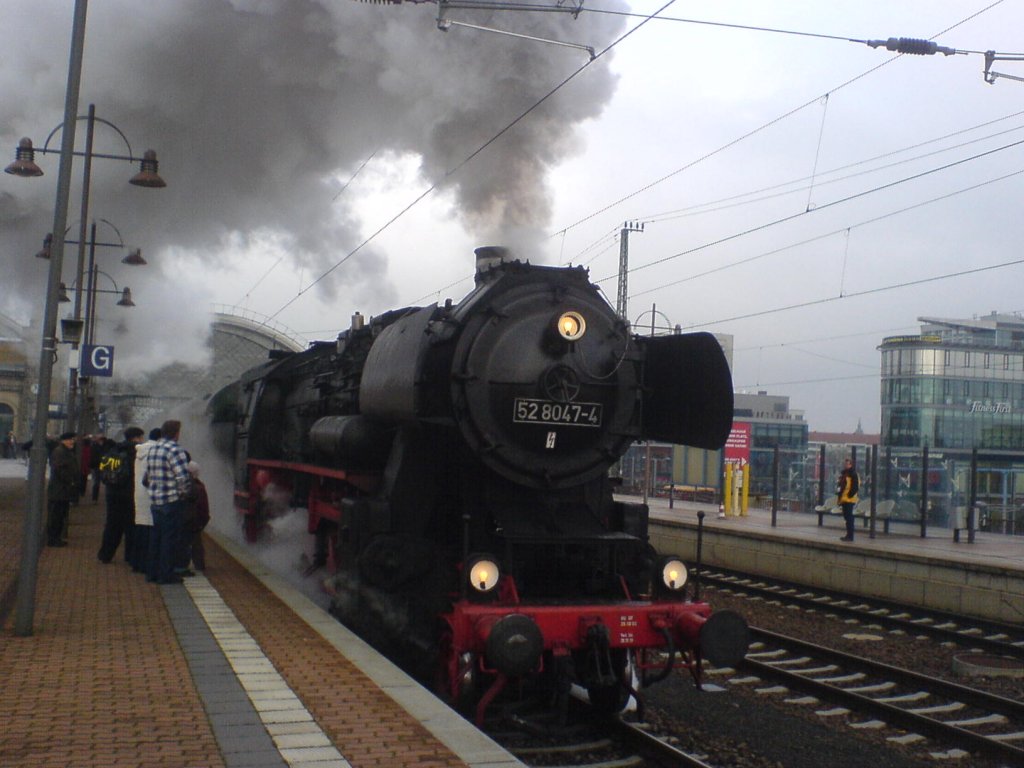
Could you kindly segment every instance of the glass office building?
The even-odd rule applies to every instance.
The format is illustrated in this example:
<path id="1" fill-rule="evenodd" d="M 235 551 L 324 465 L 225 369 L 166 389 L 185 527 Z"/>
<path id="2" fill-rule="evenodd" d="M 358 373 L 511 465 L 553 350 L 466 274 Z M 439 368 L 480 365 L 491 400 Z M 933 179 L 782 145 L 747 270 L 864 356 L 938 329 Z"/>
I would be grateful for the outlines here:
<path id="1" fill-rule="evenodd" d="M 968 455 L 975 448 L 990 455 L 1002 455 L 1024 462 L 1024 320 L 1016 315 L 992 314 L 981 318 L 964 320 L 921 318 L 921 335 L 888 337 L 881 343 L 881 445 L 897 448 L 935 448 L 952 455 Z"/>
<path id="2" fill-rule="evenodd" d="M 805 488 L 807 479 L 804 461 L 808 443 L 808 426 L 800 410 L 790 410 L 788 396 L 769 395 L 765 390 L 755 394 L 739 393 L 734 394 L 734 426 L 750 423 L 750 495 L 771 497 L 774 481 L 774 466 L 775 448 L 779 449 L 779 496 L 788 502 L 788 508 L 796 508 L 796 502 L 808 496 Z"/>

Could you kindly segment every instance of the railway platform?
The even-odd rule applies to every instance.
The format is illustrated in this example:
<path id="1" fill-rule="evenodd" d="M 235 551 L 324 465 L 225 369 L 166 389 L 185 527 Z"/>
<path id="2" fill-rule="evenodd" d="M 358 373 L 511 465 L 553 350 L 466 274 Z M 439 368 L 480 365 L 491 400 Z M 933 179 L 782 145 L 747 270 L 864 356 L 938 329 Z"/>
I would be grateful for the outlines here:
<path id="1" fill-rule="evenodd" d="M 695 561 L 699 512 L 703 512 L 702 562 L 707 565 L 770 577 L 824 589 L 830 589 L 1008 623 L 1024 623 L 1024 537 L 975 531 L 973 544 L 947 528 L 929 528 L 922 539 L 919 524 L 892 520 L 887 534 L 879 522 L 873 538 L 862 520 L 858 520 L 854 542 L 839 541 L 845 530 L 842 517 L 824 514 L 820 527 L 818 513 L 777 511 L 773 525 L 771 510 L 751 508 L 746 516 L 719 517 L 719 506 L 675 500 L 670 508 L 667 498 L 651 498 L 650 540 L 660 552 L 672 552 Z"/>
<path id="2" fill-rule="evenodd" d="M 39 562 L 32 636 L 14 635 L 14 605 L 24 514 L 25 475 L 0 472 L 0 765 L 5 767 L 146 768 L 345 768 L 411 766 L 427 768 L 505 768 L 521 764 L 283 580 L 247 556 L 244 549 L 217 535 L 207 541 L 207 570 L 176 585 L 152 585 L 125 565 L 121 551 L 110 565 L 96 559 L 106 509 L 87 498 L 71 509 L 68 547 L 43 549 Z"/>

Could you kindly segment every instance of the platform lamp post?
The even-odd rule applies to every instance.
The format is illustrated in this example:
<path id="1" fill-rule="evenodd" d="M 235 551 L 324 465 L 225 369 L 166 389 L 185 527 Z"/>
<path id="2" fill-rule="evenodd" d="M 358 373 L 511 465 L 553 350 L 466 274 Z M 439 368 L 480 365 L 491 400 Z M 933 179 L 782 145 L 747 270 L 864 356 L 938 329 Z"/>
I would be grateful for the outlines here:
<path id="1" fill-rule="evenodd" d="M 92 346 L 95 342 L 96 310 L 96 294 L 112 294 L 118 296 L 117 306 L 128 308 L 136 306 L 129 287 L 120 288 L 113 278 L 93 264 L 90 269 L 87 293 L 87 305 L 83 343 Z M 82 378 L 80 390 L 81 402 L 78 431 L 83 433 L 87 428 L 91 432 L 96 425 L 97 417 L 91 404 L 90 389 L 90 379 Z M 112 290 L 98 288 L 97 283 L 100 276 L 105 277 L 113 286 Z M 122 261 L 130 263 L 126 260 L 138 255 L 138 251 L 134 251 Z"/>
<path id="2" fill-rule="evenodd" d="M 46 444 L 53 362 L 56 351 L 56 321 L 59 285 L 63 260 L 63 242 L 58 242 L 51 255 L 43 317 L 35 417 L 29 467 L 29 493 L 23 529 L 21 556 L 16 597 L 15 634 L 20 637 L 31 636 L 33 631 L 37 569 L 41 541 L 45 472 L 47 456 Z M 57 191 L 52 232 L 65 232 L 75 136 L 75 127 L 81 76 L 88 0 L 75 0 L 64 111 L 64 117 L 68 127 L 62 135 Z"/>
<path id="3" fill-rule="evenodd" d="M 99 269 L 96 263 L 96 247 L 126 248 L 123 237 L 117 227 L 111 222 L 105 219 L 98 220 L 110 227 L 117 236 L 117 242 L 102 242 L 97 240 L 97 220 L 92 221 L 88 243 L 88 264 L 86 272 L 85 304 L 84 325 L 81 342 L 87 345 L 94 344 L 95 312 L 95 293 L 116 293 L 122 297 L 116 305 L 127 307 L 135 306 L 130 288 L 126 287 L 122 291 L 111 276 Z M 88 380 L 83 377 L 79 381 L 78 394 L 80 401 L 76 410 L 78 419 L 70 425 L 82 434 L 86 428 L 85 405 L 88 400 Z M 149 263 L 142 257 L 141 250 L 137 248 L 130 251 L 121 259 L 122 263 L 134 266 L 140 266 Z M 52 233 L 44 238 L 42 250 L 35 254 L 37 258 L 50 258 L 53 239 Z M 113 283 L 115 291 L 98 289 L 96 282 L 99 275 L 103 275 Z M 66 284 L 60 283 L 60 302 L 68 304 L 71 300 L 67 295 Z M 65 244 L 79 244 L 76 240 L 64 240 Z M 77 297 L 81 293 L 77 285 L 73 285 Z"/>
<path id="4" fill-rule="evenodd" d="M 36 409 L 29 466 L 29 492 L 24 525 L 21 558 L 16 599 L 15 635 L 31 636 L 33 623 L 38 559 L 40 550 L 47 451 L 46 443 L 54 357 L 56 350 L 56 313 L 63 258 L 63 238 L 57 240 L 52 250 L 43 315 Z M 88 0 L 75 0 L 71 33 L 68 72 L 65 94 L 63 127 L 60 150 L 44 150 L 59 153 L 60 160 L 52 232 L 64 232 L 66 227 L 78 110 L 88 4 Z M 29 140 L 19 142 L 16 161 L 4 170 L 18 176 L 39 176 L 43 171 L 34 163 L 34 151 Z M 165 186 L 158 175 L 155 153 L 148 152 L 143 155 L 141 173 L 131 181 L 141 186 Z M 88 185 L 84 184 L 82 221 L 87 219 Z M 82 273 L 82 254 L 80 254 L 78 272 Z M 86 152 L 87 160 L 91 159 L 91 152 Z"/>
<path id="5" fill-rule="evenodd" d="M 88 0 L 75 0 L 68 79 L 63 122 L 51 131 L 42 149 L 35 148 L 29 138 L 20 139 L 15 159 L 4 171 L 20 177 L 30 178 L 43 175 L 43 171 L 35 162 L 35 152 L 58 154 L 60 158 L 53 232 L 66 232 L 72 163 L 74 156 L 85 157 L 85 168 L 83 176 L 77 270 L 78 275 L 74 314 L 70 321 L 61 320 L 62 329 L 84 324 L 81 313 L 84 260 L 85 229 L 88 216 L 92 158 L 99 157 L 140 163 L 140 171 L 128 181 L 135 186 L 158 188 L 167 186 L 159 175 L 156 153 L 148 149 L 141 158 L 133 156 L 130 144 L 120 129 L 108 121 L 96 118 L 94 105 L 90 105 L 86 116 L 77 116 Z M 19 637 L 32 635 L 38 558 L 40 550 L 47 448 L 46 444 L 54 358 L 56 351 L 56 322 L 57 298 L 63 264 L 64 238 L 51 238 L 51 255 L 44 312 L 37 401 L 29 468 L 29 499 L 26 514 L 16 605 L 15 632 Z M 112 127 L 128 146 L 128 156 L 93 153 L 93 137 L 96 121 Z M 69 402 L 68 425 L 76 423 L 71 408 L 77 403 L 77 370 L 69 371 Z M 77 121 L 87 120 L 85 152 L 74 151 Z M 61 134 L 61 149 L 50 148 L 49 144 L 59 130 Z M 76 349 L 79 342 L 68 340 Z"/>
<path id="6" fill-rule="evenodd" d="M 55 135 L 63 129 L 65 136 L 71 123 L 81 120 L 86 121 L 85 151 L 71 153 L 84 159 L 78 240 L 64 242 L 78 244 L 77 256 L 76 283 L 78 289 L 75 293 L 73 318 L 82 319 L 83 287 L 85 280 L 85 252 L 91 181 L 91 169 L 93 157 L 140 163 L 140 171 L 129 179 L 131 185 L 147 188 L 163 188 L 167 183 L 158 175 L 158 161 L 154 149 L 146 150 L 141 157 L 134 156 L 130 143 L 124 133 L 112 122 L 96 116 L 95 105 L 90 104 L 86 115 L 66 120 L 51 131 L 42 148 L 36 148 L 28 137 L 19 140 L 15 161 L 5 168 L 6 172 L 22 177 L 29 178 L 43 175 L 43 171 L 35 164 L 35 153 L 63 153 L 63 149 L 58 150 L 49 146 Z M 93 142 L 96 123 L 108 126 L 118 134 L 127 148 L 129 154 L 123 155 L 93 152 Z M 77 370 L 72 367 L 69 371 L 67 424 L 72 427 L 78 423 L 79 398 L 78 393 Z"/>

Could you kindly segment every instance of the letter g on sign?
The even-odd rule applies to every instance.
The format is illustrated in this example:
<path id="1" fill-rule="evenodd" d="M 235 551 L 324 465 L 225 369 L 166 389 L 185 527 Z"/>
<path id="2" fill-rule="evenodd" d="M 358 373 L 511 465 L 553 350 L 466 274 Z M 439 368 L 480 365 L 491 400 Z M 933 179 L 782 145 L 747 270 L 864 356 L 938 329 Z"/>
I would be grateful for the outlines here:
<path id="1" fill-rule="evenodd" d="M 114 347 L 103 345 L 83 345 L 81 360 L 81 376 L 86 377 L 98 376 L 103 378 L 112 376 L 113 367 Z"/>

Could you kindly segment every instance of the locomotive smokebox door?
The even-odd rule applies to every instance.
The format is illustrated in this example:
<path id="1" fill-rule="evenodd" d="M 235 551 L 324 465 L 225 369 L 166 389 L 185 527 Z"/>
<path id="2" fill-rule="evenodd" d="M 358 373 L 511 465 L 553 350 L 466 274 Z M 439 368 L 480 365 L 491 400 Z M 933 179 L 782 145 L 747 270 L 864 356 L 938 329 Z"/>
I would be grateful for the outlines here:
<path id="1" fill-rule="evenodd" d="M 638 339 L 646 351 L 644 378 L 643 421 L 643 439 L 710 449 L 722 448 L 729 434 L 733 417 L 733 392 L 731 375 L 725 355 L 718 341 L 708 332 Z"/>
<path id="2" fill-rule="evenodd" d="M 471 306 L 459 308 L 457 318 L 464 323 L 453 354 L 451 395 L 456 421 L 466 443 L 483 464 L 511 481 L 533 488 L 548 489 L 574 487 L 602 475 L 640 433 L 639 358 L 627 329 L 589 282 L 583 269 L 563 270 L 507 264 L 488 272 L 491 281 L 477 291 Z"/>

